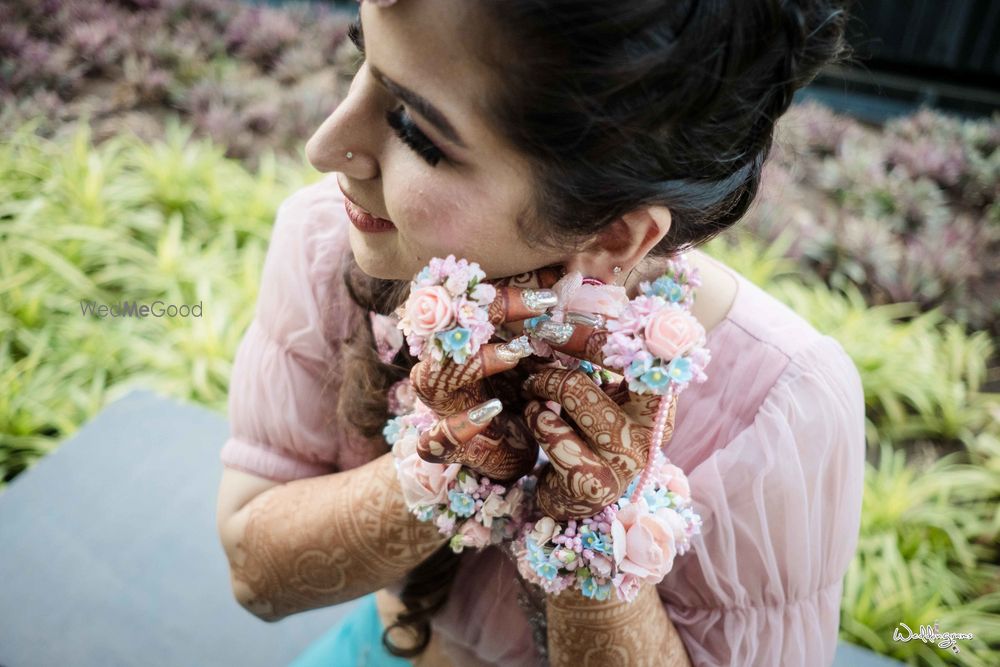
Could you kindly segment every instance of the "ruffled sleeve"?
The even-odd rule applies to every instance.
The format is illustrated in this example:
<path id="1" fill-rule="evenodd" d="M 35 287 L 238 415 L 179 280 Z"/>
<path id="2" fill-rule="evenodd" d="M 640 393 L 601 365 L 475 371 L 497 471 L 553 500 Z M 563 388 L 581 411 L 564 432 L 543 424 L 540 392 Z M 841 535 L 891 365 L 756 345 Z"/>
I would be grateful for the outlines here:
<path id="1" fill-rule="evenodd" d="M 702 534 L 694 538 L 692 551 L 677 559 L 675 568 L 658 587 L 667 611 L 682 637 L 694 666 L 753 666 L 830 665 L 837 645 L 842 581 L 857 546 L 864 478 L 865 428 L 864 398 L 860 377 L 851 359 L 834 339 L 823 335 L 794 355 L 762 403 L 752 423 L 688 474 L 697 510 L 703 518 Z"/>
<path id="2" fill-rule="evenodd" d="M 339 385 L 333 374 L 339 358 L 339 345 L 346 332 L 346 298 L 337 285 L 348 247 L 346 229 L 327 185 L 313 184 L 294 193 L 280 205 L 262 273 L 255 316 L 237 350 L 228 390 L 230 434 L 219 455 L 224 465 L 280 482 L 336 472 L 337 449 L 343 435 L 332 417 Z"/>

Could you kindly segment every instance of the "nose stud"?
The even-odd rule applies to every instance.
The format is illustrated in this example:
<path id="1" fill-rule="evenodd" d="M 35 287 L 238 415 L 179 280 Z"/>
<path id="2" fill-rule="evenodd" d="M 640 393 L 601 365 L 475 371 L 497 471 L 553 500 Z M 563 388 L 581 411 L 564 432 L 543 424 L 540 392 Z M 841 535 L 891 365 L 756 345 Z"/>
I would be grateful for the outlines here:
<path id="1" fill-rule="evenodd" d="M 350 151 L 349 150 L 346 154 L 346 159 L 350 160 L 351 159 L 353 158 L 353 153 Z"/>

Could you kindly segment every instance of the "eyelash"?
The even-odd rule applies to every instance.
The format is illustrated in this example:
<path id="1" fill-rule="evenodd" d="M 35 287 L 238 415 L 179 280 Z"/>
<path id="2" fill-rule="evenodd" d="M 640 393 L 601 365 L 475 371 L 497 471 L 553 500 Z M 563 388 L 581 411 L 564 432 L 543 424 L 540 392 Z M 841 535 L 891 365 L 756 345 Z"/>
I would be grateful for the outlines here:
<path id="1" fill-rule="evenodd" d="M 406 113 L 403 104 L 386 112 L 385 117 L 388 124 L 405 144 L 433 167 L 437 165 L 439 161 L 445 157 L 442 151 L 415 125 L 410 116 Z M 363 34 L 360 27 L 360 17 L 348 26 L 348 37 L 358 50 L 361 56 L 365 55 Z"/>

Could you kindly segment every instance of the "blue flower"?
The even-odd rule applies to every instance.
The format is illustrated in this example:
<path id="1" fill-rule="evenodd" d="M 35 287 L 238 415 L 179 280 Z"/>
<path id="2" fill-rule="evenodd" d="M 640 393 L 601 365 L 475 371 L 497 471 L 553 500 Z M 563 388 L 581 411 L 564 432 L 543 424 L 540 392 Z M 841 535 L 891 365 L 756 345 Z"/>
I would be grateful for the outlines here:
<path id="1" fill-rule="evenodd" d="M 414 280 L 417 282 L 426 281 L 431 279 L 430 267 L 424 267 L 417 275 Z"/>
<path id="2" fill-rule="evenodd" d="M 629 485 L 622 497 L 627 498 L 631 497 L 631 496 L 639 482 L 639 477 L 635 477 Z"/>
<path id="3" fill-rule="evenodd" d="M 659 389 L 667 385 L 671 379 L 667 372 L 666 373 L 662 367 L 657 366 L 644 373 L 639 379 L 654 390 Z"/>
<path id="4" fill-rule="evenodd" d="M 610 597 L 611 587 L 611 583 L 607 583 L 598 586 L 597 590 L 596 599 L 599 601 L 605 601 Z"/>
<path id="5" fill-rule="evenodd" d="M 634 360 L 630 365 L 627 372 L 630 377 L 639 378 L 648 371 L 649 371 L 652 365 L 652 360 L 647 358 L 640 358 Z"/>
<path id="6" fill-rule="evenodd" d="M 471 517 L 475 512 L 475 501 L 471 495 L 456 490 L 452 490 L 448 492 L 450 503 L 449 507 L 456 515 L 464 517 Z"/>
<path id="7" fill-rule="evenodd" d="M 548 580 L 552 580 L 558 575 L 558 567 L 550 562 L 542 562 L 534 566 L 535 573 Z"/>
<path id="8" fill-rule="evenodd" d="M 436 337 L 441 341 L 442 347 L 445 353 L 450 355 L 457 363 L 463 364 L 470 351 L 469 344 L 471 333 L 469 329 L 462 327 L 456 327 L 448 331 L 436 333 Z"/>
<path id="9" fill-rule="evenodd" d="M 401 434 L 403 427 L 402 420 L 399 416 L 398 417 L 388 420 L 382 432 L 385 439 L 390 446 L 395 444 Z"/>
<path id="10" fill-rule="evenodd" d="M 592 599 L 596 597 L 598 590 L 598 585 L 593 577 L 587 577 L 580 582 L 581 593 L 586 597 Z"/>
<path id="11" fill-rule="evenodd" d="M 692 373 L 690 369 L 691 361 L 685 357 L 677 357 L 671 361 L 666 370 L 670 378 L 678 382 L 688 382 L 692 377 Z"/>
<path id="12" fill-rule="evenodd" d="M 654 512 L 662 507 L 671 507 L 672 505 L 668 490 L 661 488 L 654 491 L 646 491 L 643 496 L 649 506 L 650 510 Z"/>
<path id="13" fill-rule="evenodd" d="M 588 528 L 590 527 L 586 527 L 581 530 L 581 544 L 583 548 L 603 552 L 607 549 L 601 534 Z"/>
<path id="14" fill-rule="evenodd" d="M 684 294 L 682 286 L 668 276 L 662 276 L 653 282 L 650 286 L 648 293 L 653 295 L 660 296 L 672 302 L 678 302 L 682 300 Z"/>

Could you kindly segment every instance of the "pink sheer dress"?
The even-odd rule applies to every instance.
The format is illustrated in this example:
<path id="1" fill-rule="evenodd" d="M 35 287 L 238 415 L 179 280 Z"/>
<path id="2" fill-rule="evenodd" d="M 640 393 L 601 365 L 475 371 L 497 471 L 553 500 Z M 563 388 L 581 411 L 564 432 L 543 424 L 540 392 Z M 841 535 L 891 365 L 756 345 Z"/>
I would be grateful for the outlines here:
<path id="1" fill-rule="evenodd" d="M 729 314 L 707 334 L 712 357 L 706 383 L 690 386 L 680 397 L 673 436 L 663 451 L 689 476 L 695 507 L 705 522 L 690 552 L 679 558 L 657 589 L 668 615 L 680 633 L 693 664 L 710 666 L 831 665 L 837 641 L 842 581 L 857 545 L 864 474 L 864 398 L 859 373 L 841 346 L 739 274 L 721 265 L 735 277 L 740 288 Z M 340 275 L 348 249 L 348 222 L 333 174 L 292 194 L 280 206 L 265 263 L 255 318 L 237 350 L 228 397 L 231 434 L 220 454 L 222 464 L 281 482 L 350 469 L 367 462 L 331 415 L 337 394 L 336 370 L 341 342 L 353 327 L 363 325 L 365 314 L 347 298 Z M 512 564 L 494 547 L 463 557 L 448 604 L 432 624 L 456 665 L 535 665 L 539 659 L 527 615 L 516 599 L 521 589 Z"/>

